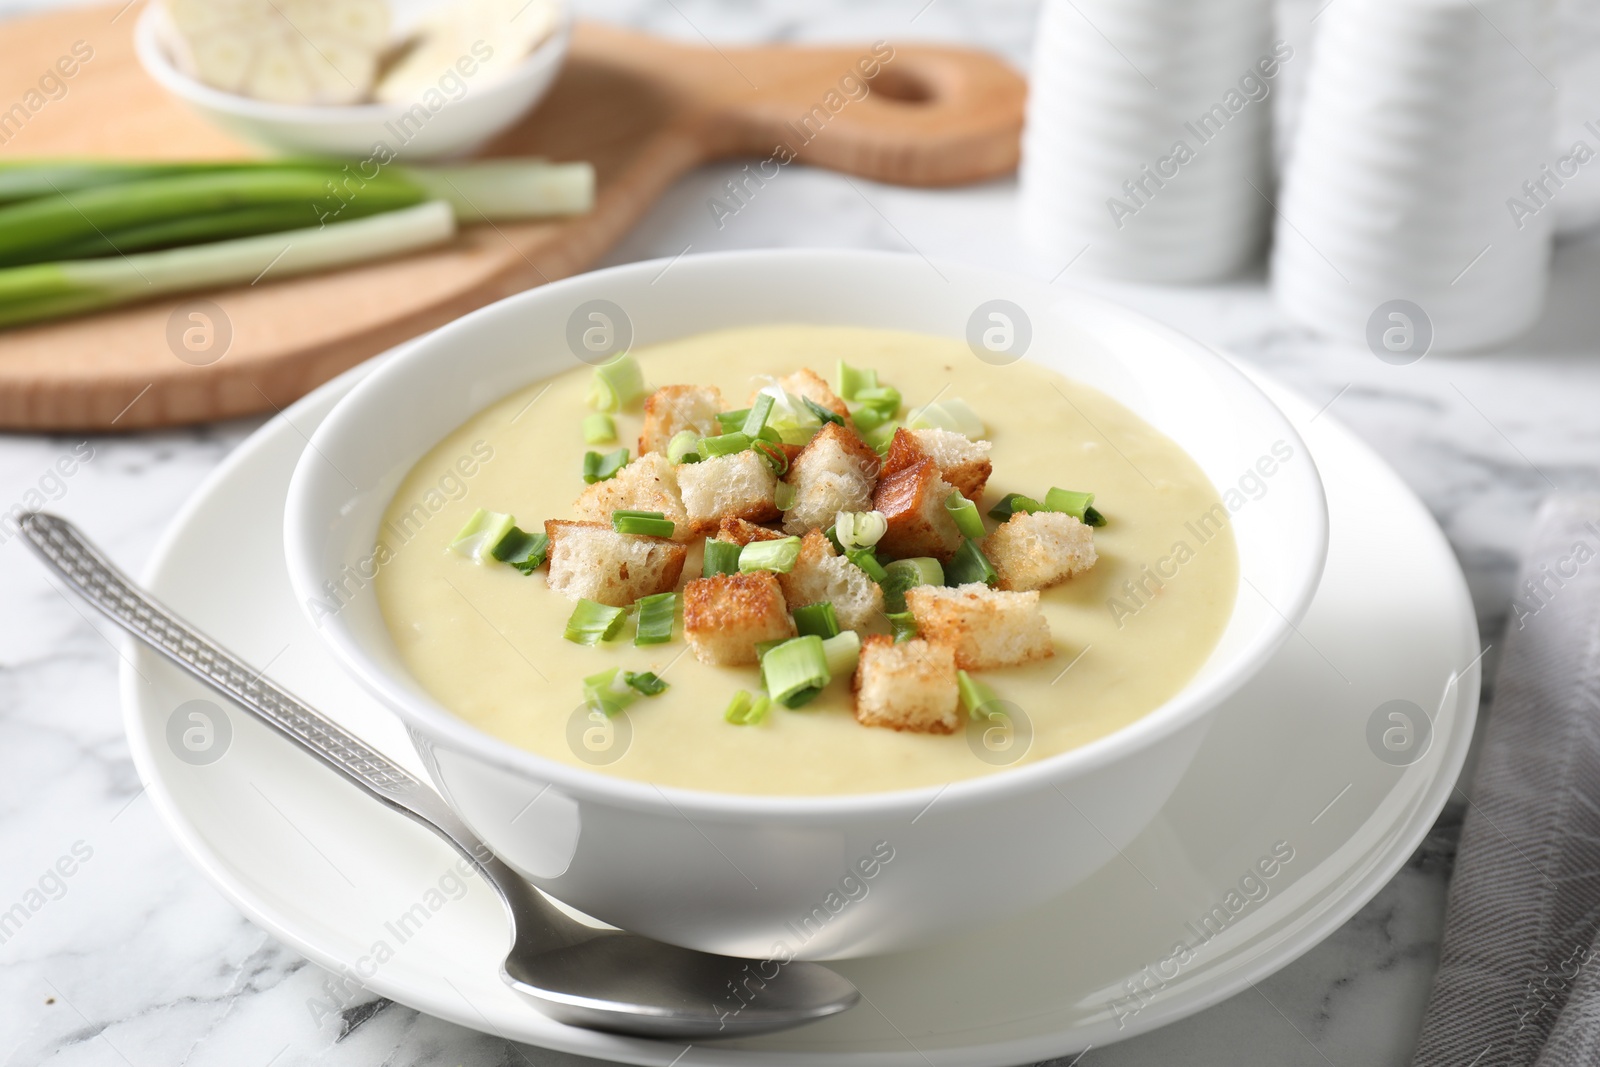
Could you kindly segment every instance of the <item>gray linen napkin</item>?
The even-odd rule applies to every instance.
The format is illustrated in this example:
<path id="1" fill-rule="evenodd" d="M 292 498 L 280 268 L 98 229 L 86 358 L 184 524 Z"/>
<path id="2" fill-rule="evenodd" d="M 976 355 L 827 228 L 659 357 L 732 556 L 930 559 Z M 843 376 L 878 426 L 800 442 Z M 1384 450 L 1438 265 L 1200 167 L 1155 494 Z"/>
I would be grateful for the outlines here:
<path id="1" fill-rule="evenodd" d="M 1600 1061 L 1600 736 L 1600 498 L 1556 496 L 1541 508 L 1530 550 L 1519 575 L 1485 738 L 1451 885 L 1440 964 L 1413 1067 L 1590 1067 Z"/>

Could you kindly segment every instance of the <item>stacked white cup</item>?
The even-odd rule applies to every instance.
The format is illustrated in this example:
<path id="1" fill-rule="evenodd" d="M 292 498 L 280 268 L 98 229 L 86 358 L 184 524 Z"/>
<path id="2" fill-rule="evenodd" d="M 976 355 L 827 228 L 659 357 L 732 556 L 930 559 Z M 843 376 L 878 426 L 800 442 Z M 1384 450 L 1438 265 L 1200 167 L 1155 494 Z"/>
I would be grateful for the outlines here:
<path id="1" fill-rule="evenodd" d="M 1546 289 L 1555 188 L 1545 177 L 1555 91 L 1545 72 L 1549 8 L 1545 0 L 1336 0 L 1322 13 L 1306 96 L 1284 179 L 1272 264 L 1274 294 L 1287 313 L 1327 333 L 1367 341 L 1381 355 L 1402 363 L 1431 347 L 1460 350 L 1497 344 L 1526 329 L 1538 315 Z"/>
<path id="2" fill-rule="evenodd" d="M 1225 276 L 1247 264 L 1265 246 L 1273 82 L 1292 50 L 1271 41 L 1271 0 L 1044 0 L 1036 39 L 1020 176 L 1020 214 L 1024 234 L 1044 250 L 1095 272 L 1145 281 L 1199 281 Z"/>

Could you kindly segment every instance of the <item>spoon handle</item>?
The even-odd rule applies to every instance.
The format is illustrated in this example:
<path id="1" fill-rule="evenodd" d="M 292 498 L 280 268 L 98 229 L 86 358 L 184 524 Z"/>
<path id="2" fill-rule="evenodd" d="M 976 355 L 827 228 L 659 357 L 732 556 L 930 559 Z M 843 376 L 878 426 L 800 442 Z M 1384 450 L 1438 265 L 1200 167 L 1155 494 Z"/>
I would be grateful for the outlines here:
<path id="1" fill-rule="evenodd" d="M 577 940 L 575 926 L 494 855 L 428 785 L 270 681 L 253 668 L 192 628 L 138 587 L 105 558 L 70 522 L 48 513 L 32 512 L 21 517 L 20 526 L 32 550 L 89 604 L 119 626 L 231 700 L 375 798 L 437 832 L 478 868 L 510 908 L 518 937 L 547 938 L 556 945 Z"/>

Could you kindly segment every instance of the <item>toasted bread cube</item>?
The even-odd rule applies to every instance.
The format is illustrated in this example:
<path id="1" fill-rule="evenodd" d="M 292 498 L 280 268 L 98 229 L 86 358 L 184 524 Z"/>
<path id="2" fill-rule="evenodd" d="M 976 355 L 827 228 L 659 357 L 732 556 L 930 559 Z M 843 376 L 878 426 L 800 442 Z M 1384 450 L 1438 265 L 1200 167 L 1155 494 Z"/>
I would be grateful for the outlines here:
<path id="1" fill-rule="evenodd" d="M 975 670 L 1017 665 L 1052 656 L 1054 651 L 1048 624 L 1041 612 L 1038 591 L 995 591 L 978 582 L 955 587 L 919 586 L 906 591 L 906 602 L 915 619 L 919 635 L 931 642 L 952 648 L 958 668 Z"/>
<path id="2" fill-rule="evenodd" d="M 756 644 L 763 641 L 783 639 L 796 635 L 777 577 L 767 570 L 748 573 L 725 574 L 691 580 L 684 588 L 684 633 L 698 661 L 714 665 L 750 665 L 758 662 Z"/>
<path id="3" fill-rule="evenodd" d="M 741 518 L 754 523 L 776 520 L 781 514 L 774 501 L 778 480 L 770 465 L 753 449 L 729 455 L 707 459 L 697 463 L 679 465 L 676 469 L 681 497 L 692 529 L 698 533 L 710 533 L 725 517 Z"/>
<path id="4" fill-rule="evenodd" d="M 688 553 L 686 546 L 669 539 L 618 533 L 607 523 L 552 520 L 545 522 L 545 531 L 550 540 L 547 582 L 550 588 L 574 600 L 585 598 L 613 606 L 626 606 L 643 596 L 670 591 L 677 585 Z"/>
<path id="5" fill-rule="evenodd" d="M 619 510 L 657 511 L 675 524 L 673 540 L 687 540 L 694 536 L 679 493 L 675 469 L 665 457 L 658 453 L 647 453 L 639 456 L 611 478 L 587 486 L 574 505 L 578 520 L 610 524 L 612 512 Z"/>
<path id="6" fill-rule="evenodd" d="M 852 431 L 834 423 L 828 423 L 812 439 L 793 462 L 784 481 L 794 489 L 794 506 L 785 514 L 784 527 L 788 533 L 798 535 L 812 529 L 832 525 L 838 511 L 870 511 L 880 461 L 876 453 Z"/>
<path id="7" fill-rule="evenodd" d="M 841 629 L 859 630 L 884 616 L 882 587 L 862 570 L 837 552 L 821 530 L 812 528 L 802 539 L 800 553 L 792 570 L 778 577 L 790 609 L 825 602 L 832 603 L 837 621 Z"/>
<path id="8" fill-rule="evenodd" d="M 999 575 L 999 589 L 1016 591 L 1039 590 L 1056 584 L 1089 570 L 1097 560 L 1092 529 L 1071 515 L 1057 512 L 1017 512 L 982 541 L 982 550 Z"/>
<path id="9" fill-rule="evenodd" d="M 824 379 L 809 368 L 802 368 L 794 373 L 779 379 L 776 384 L 789 394 L 807 398 L 843 418 L 849 418 L 848 408 L 844 400 L 835 393 Z M 751 403 L 759 393 L 758 389 L 752 396 Z"/>
<path id="10" fill-rule="evenodd" d="M 975 502 L 982 493 L 993 468 L 988 455 L 992 446 L 988 441 L 975 441 L 957 432 L 940 429 L 910 430 L 903 428 L 897 429 L 883 463 L 882 477 L 907 469 L 923 459 L 932 459 L 942 478 Z"/>
<path id="11" fill-rule="evenodd" d="M 897 730 L 945 734 L 954 733 L 960 726 L 958 676 L 952 649 L 918 638 L 896 644 L 888 635 L 870 635 L 863 638 L 858 665 L 851 684 L 855 695 L 855 716 L 862 725 L 885 727 Z"/>
<path id="12" fill-rule="evenodd" d="M 879 551 L 895 558 L 930 556 L 947 563 L 960 546 L 962 539 L 954 519 L 945 507 L 945 501 L 953 490 L 938 474 L 936 464 L 930 459 L 923 459 L 911 466 L 880 479 L 875 489 L 873 505 L 888 521 L 888 530 L 876 546 Z"/>
<path id="13" fill-rule="evenodd" d="M 717 539 L 743 546 L 756 541 L 781 539 L 786 536 L 782 532 L 735 517 L 729 517 L 722 520 L 716 533 Z"/>
<path id="14" fill-rule="evenodd" d="M 644 424 L 638 443 L 639 454 L 656 453 L 665 454 L 672 437 L 682 430 L 692 430 L 701 436 L 713 436 L 722 432 L 716 414 L 723 409 L 723 397 L 716 386 L 668 385 L 659 388 L 647 398 L 644 407 Z"/>

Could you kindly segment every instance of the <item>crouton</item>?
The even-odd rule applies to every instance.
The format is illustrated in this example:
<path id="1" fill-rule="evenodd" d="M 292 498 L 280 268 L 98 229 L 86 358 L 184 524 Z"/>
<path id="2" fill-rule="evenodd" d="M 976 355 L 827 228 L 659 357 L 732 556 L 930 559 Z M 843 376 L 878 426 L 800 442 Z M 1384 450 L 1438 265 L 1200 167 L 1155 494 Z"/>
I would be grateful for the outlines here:
<path id="1" fill-rule="evenodd" d="M 907 606 L 914 616 L 919 635 L 931 642 L 952 648 L 957 666 L 966 671 L 1016 665 L 1053 656 L 1054 650 L 1047 622 L 1040 611 L 1038 591 L 995 591 L 978 582 L 955 587 L 919 586 L 905 592 Z"/>
<path id="2" fill-rule="evenodd" d="M 812 604 L 827 602 L 833 605 L 836 619 L 841 629 L 861 629 L 883 616 L 884 601 L 882 587 L 856 565 L 838 554 L 820 529 L 811 529 L 802 539 L 800 553 L 790 573 L 778 575 L 787 602 L 791 609 Z"/>
<path id="3" fill-rule="evenodd" d="M 776 576 L 767 570 L 748 573 L 726 574 L 691 580 L 684 589 L 684 634 L 698 661 L 714 665 L 750 665 L 758 662 L 756 643 L 782 639 L 796 635 Z"/>
<path id="4" fill-rule="evenodd" d="M 609 523 L 552 520 L 545 522 L 545 531 L 550 540 L 548 587 L 574 600 L 585 598 L 613 606 L 627 606 L 639 597 L 674 590 L 680 577 L 688 551 L 685 545 L 663 538 L 617 533 Z"/>
<path id="5" fill-rule="evenodd" d="M 931 459 L 943 479 L 974 501 L 980 497 L 993 468 L 988 454 L 992 446 L 988 441 L 975 441 L 959 433 L 941 429 L 910 430 L 898 428 L 883 462 L 880 478 L 911 467 L 923 459 Z"/>
<path id="6" fill-rule="evenodd" d="M 675 524 L 673 540 L 686 540 L 694 536 L 680 497 L 675 469 L 659 452 L 640 455 L 613 477 L 587 486 L 574 505 L 578 520 L 610 524 L 612 512 L 618 510 L 656 511 Z"/>
<path id="7" fill-rule="evenodd" d="M 843 418 L 850 417 L 846 402 L 835 393 L 824 379 L 809 368 L 802 368 L 794 373 L 780 379 L 775 383 L 789 394 L 807 398 Z M 751 403 L 759 393 L 758 389 L 752 396 Z"/>
<path id="8" fill-rule="evenodd" d="M 1070 515 L 1057 512 L 1018 512 L 984 539 L 981 548 L 999 575 L 999 589 L 1019 591 L 1044 589 L 1091 569 L 1097 558 L 1091 528 Z"/>
<path id="9" fill-rule="evenodd" d="M 776 520 L 781 514 L 774 501 L 778 480 L 767 461 L 752 449 L 730 455 L 708 459 L 696 463 L 679 465 L 676 469 L 680 493 L 690 526 L 696 533 L 710 533 L 724 518 L 734 517 L 756 522 Z"/>
<path id="10" fill-rule="evenodd" d="M 720 424 L 715 415 L 723 409 L 723 397 L 716 386 L 668 385 L 659 388 L 647 398 L 644 407 L 644 424 L 638 443 L 639 454 L 656 453 L 665 454 L 673 435 L 684 430 L 692 430 L 701 436 L 713 436 L 721 433 Z"/>
<path id="11" fill-rule="evenodd" d="M 876 484 L 879 459 L 876 453 L 852 431 L 834 423 L 828 423 L 811 440 L 792 463 L 784 481 L 794 489 L 794 506 L 785 514 L 784 529 L 791 534 L 802 534 L 812 528 L 832 526 L 837 511 L 871 511 L 873 490 Z"/>
<path id="12" fill-rule="evenodd" d="M 897 730 L 944 734 L 954 733 L 960 725 L 957 667 L 952 649 L 917 638 L 897 644 L 885 634 L 863 637 L 857 669 L 851 682 L 855 697 L 855 718 L 864 725 L 885 727 Z"/>
<path id="13" fill-rule="evenodd" d="M 911 466 L 878 480 L 872 505 L 888 519 L 888 530 L 876 546 L 879 551 L 894 558 L 930 556 L 948 563 L 962 543 L 961 533 L 944 504 L 953 488 L 938 475 L 937 468 L 932 459 L 923 459 Z"/>
<path id="14" fill-rule="evenodd" d="M 716 533 L 717 539 L 743 546 L 755 541 L 782 539 L 785 535 L 778 531 L 735 517 L 727 517 L 722 520 Z"/>

